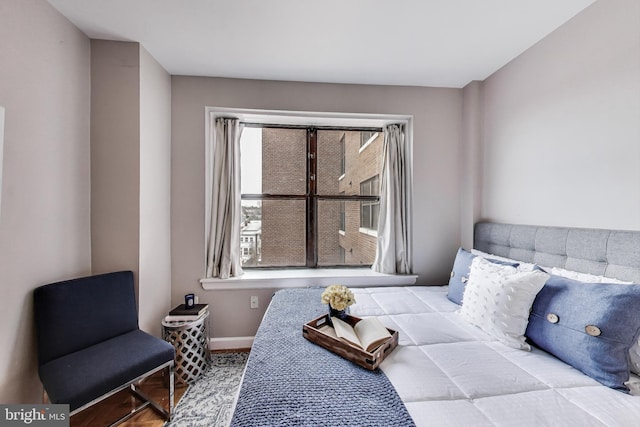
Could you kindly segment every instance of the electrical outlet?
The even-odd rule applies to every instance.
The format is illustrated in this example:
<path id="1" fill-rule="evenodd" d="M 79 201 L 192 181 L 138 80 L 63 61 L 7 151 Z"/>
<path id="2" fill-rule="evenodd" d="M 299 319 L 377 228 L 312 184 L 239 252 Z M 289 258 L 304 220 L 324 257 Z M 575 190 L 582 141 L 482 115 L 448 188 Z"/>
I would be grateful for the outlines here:
<path id="1" fill-rule="evenodd" d="M 259 303 L 258 296 L 251 296 L 250 299 L 250 306 L 252 309 L 256 309 L 259 307 Z"/>

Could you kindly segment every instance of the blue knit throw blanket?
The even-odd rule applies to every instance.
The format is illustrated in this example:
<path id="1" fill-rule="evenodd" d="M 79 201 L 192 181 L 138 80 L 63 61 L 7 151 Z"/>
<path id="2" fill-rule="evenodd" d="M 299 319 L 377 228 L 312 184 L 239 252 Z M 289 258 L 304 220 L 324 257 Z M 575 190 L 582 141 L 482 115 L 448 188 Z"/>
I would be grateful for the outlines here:
<path id="1" fill-rule="evenodd" d="M 303 324 L 327 312 L 327 306 L 322 304 L 320 298 L 323 289 L 318 288 L 289 289 L 276 292 L 256 335 L 247 365 L 231 426 L 411 426 L 415 425 L 405 406 L 387 377 L 381 370 L 369 371 L 305 339 L 302 334 Z"/>

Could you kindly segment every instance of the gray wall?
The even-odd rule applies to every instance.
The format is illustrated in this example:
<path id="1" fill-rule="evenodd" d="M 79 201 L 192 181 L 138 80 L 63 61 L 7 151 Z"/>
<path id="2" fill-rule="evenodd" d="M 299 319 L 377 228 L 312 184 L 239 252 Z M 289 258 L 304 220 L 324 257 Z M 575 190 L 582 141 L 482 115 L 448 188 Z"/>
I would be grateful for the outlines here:
<path id="1" fill-rule="evenodd" d="M 484 136 L 482 217 L 497 221 L 531 224 L 640 230 L 640 3 L 636 0 L 602 0 L 595 3 L 485 81 L 484 86 Z"/>
<path id="2" fill-rule="evenodd" d="M 92 269 L 97 274 L 120 270 L 132 270 L 135 274 L 137 295 L 138 271 L 140 199 L 140 94 L 140 73 L 139 43 L 91 40 L 91 91 L 91 193 Z"/>
<path id="3" fill-rule="evenodd" d="M 297 83 L 172 76 L 172 298 L 174 304 L 180 302 L 186 292 L 195 292 L 201 296 L 201 302 L 208 302 L 213 308 L 212 328 L 214 337 L 254 335 L 263 310 L 249 310 L 249 295 L 258 295 L 265 305 L 273 291 L 203 291 L 199 283 L 204 271 L 204 110 L 206 106 L 279 110 L 414 115 L 414 154 L 414 268 L 420 283 L 441 283 L 447 278 L 451 260 L 459 243 L 459 197 L 458 166 L 462 96 L 459 89 Z"/>
<path id="4" fill-rule="evenodd" d="M 90 41 L 46 2 L 38 0 L 2 1 L 0 7 L 0 104 L 6 108 L 2 199 L 0 219 L 0 300 L 2 348 L 0 355 L 0 403 L 41 402 L 42 388 L 37 377 L 35 338 L 32 319 L 32 290 L 42 284 L 88 274 L 91 270 L 90 219 L 89 113 L 90 103 Z"/>
<path id="5" fill-rule="evenodd" d="M 92 268 L 94 274 L 120 270 L 133 270 L 135 279 L 140 328 L 150 333 L 160 336 L 160 322 L 170 307 L 171 281 L 170 237 L 171 109 L 171 80 L 168 74 L 139 43 L 91 40 L 92 69 L 91 150 L 91 188 Z"/>
<path id="6" fill-rule="evenodd" d="M 166 314 L 170 307 L 171 289 L 171 232 L 170 228 L 171 170 L 171 79 L 169 75 L 142 46 L 140 52 L 140 203 L 139 234 L 139 322 L 141 328 L 155 335 L 160 335 L 160 321 Z"/>
<path id="7" fill-rule="evenodd" d="M 475 81 L 468 84 L 463 90 L 463 104 L 461 145 L 459 161 L 460 189 L 460 245 L 468 250 L 473 247 L 474 225 L 481 217 L 482 197 L 481 187 L 482 177 L 482 164 L 481 160 L 482 148 L 482 120 L 483 82 Z"/>

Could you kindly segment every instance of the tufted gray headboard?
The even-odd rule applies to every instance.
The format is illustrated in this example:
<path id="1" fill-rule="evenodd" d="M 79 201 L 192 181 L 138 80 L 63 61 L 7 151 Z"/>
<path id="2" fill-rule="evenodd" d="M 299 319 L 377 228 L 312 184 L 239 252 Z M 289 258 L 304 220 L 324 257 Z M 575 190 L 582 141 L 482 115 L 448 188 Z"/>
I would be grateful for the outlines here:
<path id="1" fill-rule="evenodd" d="M 640 283 L 640 231 L 630 231 L 521 225 L 480 222 L 475 225 L 474 246 L 478 250 L 492 254 L 549 267 L 558 267 L 579 272 L 605 276 Z"/>

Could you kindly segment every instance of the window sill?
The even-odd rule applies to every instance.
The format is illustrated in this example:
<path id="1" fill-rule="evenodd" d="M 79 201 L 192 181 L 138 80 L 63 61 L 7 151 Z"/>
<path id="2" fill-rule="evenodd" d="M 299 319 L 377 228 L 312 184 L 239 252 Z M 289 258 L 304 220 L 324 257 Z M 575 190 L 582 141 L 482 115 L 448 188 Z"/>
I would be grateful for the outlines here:
<path id="1" fill-rule="evenodd" d="M 272 270 L 246 270 L 243 276 L 224 279 L 211 278 L 199 280 L 204 290 L 210 290 L 272 289 L 306 287 L 313 286 L 326 286 L 337 283 L 352 287 L 396 286 L 411 285 L 416 283 L 418 275 L 396 275 L 379 273 L 363 268 L 354 268 L 352 269 L 308 269 Z"/>
<path id="2" fill-rule="evenodd" d="M 377 237 L 377 230 L 368 228 L 360 227 L 359 230 L 360 233 L 370 236 Z"/>

